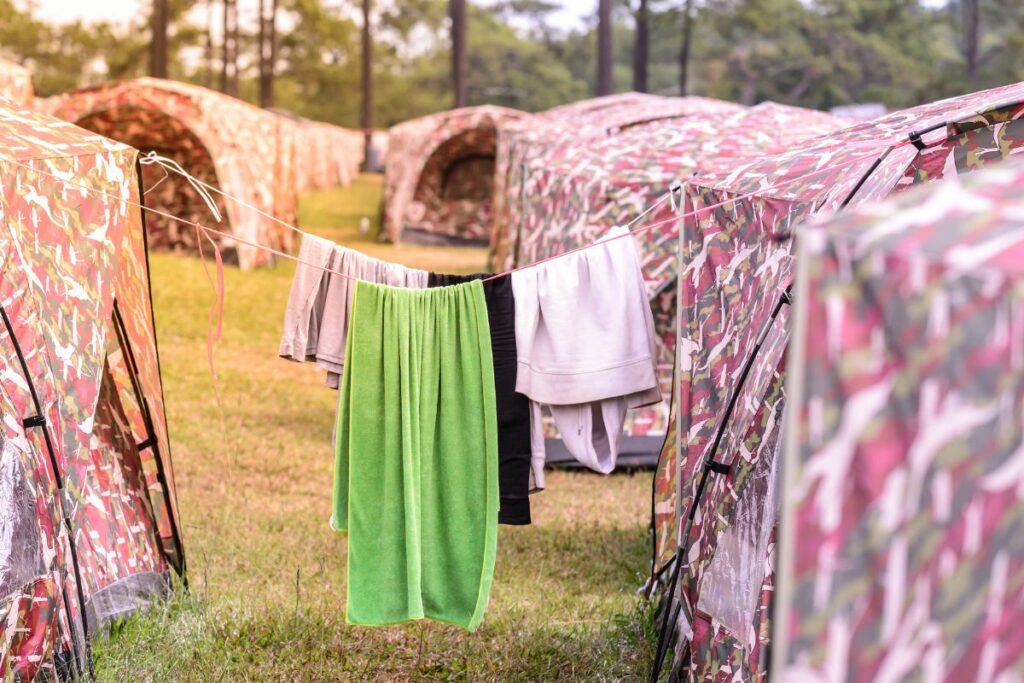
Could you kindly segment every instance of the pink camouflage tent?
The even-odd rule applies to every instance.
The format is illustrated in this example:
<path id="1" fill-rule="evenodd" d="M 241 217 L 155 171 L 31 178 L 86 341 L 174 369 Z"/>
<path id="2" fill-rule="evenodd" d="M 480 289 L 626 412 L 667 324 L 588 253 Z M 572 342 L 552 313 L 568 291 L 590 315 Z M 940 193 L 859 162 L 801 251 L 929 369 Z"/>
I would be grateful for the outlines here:
<path id="1" fill-rule="evenodd" d="M 497 128 L 505 122 L 527 116 L 519 111 L 490 105 L 458 109 L 415 119 L 392 127 L 389 132 L 384 184 L 384 234 L 392 241 L 409 240 L 477 244 L 489 243 L 492 223 L 491 210 L 495 161 Z"/>
<path id="2" fill-rule="evenodd" d="M 750 108 L 698 98 L 685 98 L 656 111 L 682 112 L 655 117 L 644 107 L 635 115 L 637 122 L 606 130 L 604 137 L 559 146 L 529 164 L 518 245 L 524 263 L 591 243 L 616 225 L 626 225 L 647 211 L 638 226 L 664 223 L 661 227 L 636 235 L 656 323 L 659 374 L 665 397 L 671 396 L 676 332 L 675 283 L 678 234 L 673 205 L 665 196 L 671 187 L 697 173 L 723 169 L 758 156 L 777 152 L 805 139 L 843 128 L 848 122 L 826 113 L 767 102 Z M 669 403 L 629 412 L 622 451 L 625 464 L 654 464 L 663 445 L 669 419 Z M 561 450 L 553 443 L 551 451 L 557 455 Z M 617 115 L 625 121 L 626 112 Z"/>
<path id="3" fill-rule="evenodd" d="M 291 120 L 296 124 L 296 159 L 298 190 L 302 192 L 339 186 L 348 187 L 359 174 L 364 154 L 364 136 L 359 132 L 333 125 L 292 116 Z"/>
<path id="4" fill-rule="evenodd" d="M 281 251 L 291 250 L 295 234 L 259 211 L 292 225 L 296 220 L 299 166 L 295 152 L 302 139 L 313 145 L 294 122 L 231 97 L 198 86 L 160 79 L 144 78 L 72 91 L 47 100 L 45 109 L 48 113 L 146 152 L 152 151 L 171 158 L 201 181 L 241 200 L 248 206 L 213 193 L 224 222 L 218 225 L 198 193 L 180 175 L 168 175 L 160 166 L 143 166 L 144 189 L 149 205 L 172 214 Z M 177 249 L 195 252 L 197 238 L 193 228 L 153 214 L 149 219 L 150 240 L 154 249 Z M 229 261 L 245 269 L 271 264 L 273 257 L 265 251 L 227 238 L 216 238 Z"/>
<path id="5" fill-rule="evenodd" d="M 1024 349 L 1024 158 L 915 190 L 799 231 L 787 396 L 789 405 L 781 529 L 774 670 L 785 681 L 864 682 L 920 678 L 937 681 L 1012 681 L 1024 675 Z"/>
<path id="6" fill-rule="evenodd" d="M 0 678 L 8 681 L 85 675 L 88 668 L 88 639 L 104 626 L 168 592 L 171 570 L 184 577 L 185 559 L 179 529 L 152 309 L 136 150 L 0 98 L 0 255 L 0 507 Z"/>
<path id="7" fill-rule="evenodd" d="M 655 124 L 659 121 L 701 114 L 712 116 L 733 113 L 742 109 L 740 105 L 702 97 L 671 98 L 639 93 L 623 93 L 564 105 L 533 116 L 527 121 L 511 121 L 499 128 L 499 142 L 496 165 L 494 228 L 491 242 L 492 268 L 502 271 L 528 261 L 530 256 L 544 249 L 545 244 L 529 240 L 528 230 L 524 227 L 526 204 L 536 197 L 538 181 L 535 174 L 545 169 L 547 163 L 555 163 L 571 157 L 573 153 L 634 127 Z"/>
<path id="8" fill-rule="evenodd" d="M 667 98 L 638 92 L 628 92 L 586 99 L 560 106 L 532 115 L 530 119 L 506 122 L 499 129 L 494 198 L 494 226 L 491 245 L 492 268 L 508 268 L 515 259 L 516 239 L 518 233 L 520 204 L 523 198 L 523 184 L 526 174 L 526 164 L 533 158 L 560 144 L 573 139 L 577 135 L 573 127 L 585 120 L 597 121 L 600 115 L 606 115 L 611 120 L 618 120 L 623 113 L 646 107 L 650 109 L 664 104 Z"/>
<path id="9" fill-rule="evenodd" d="M 0 97 L 4 97 L 23 106 L 31 106 L 34 99 L 34 91 L 31 71 L 27 68 L 18 64 L 0 58 Z"/>
<path id="10" fill-rule="evenodd" d="M 679 374 L 676 448 L 663 452 L 654 488 L 656 575 L 677 560 L 667 596 L 676 603 L 665 611 L 666 623 L 680 634 L 673 671 L 687 663 L 686 675 L 700 680 L 759 681 L 765 676 L 770 638 L 775 535 L 773 493 L 775 455 L 780 446 L 792 268 L 791 239 L 793 228 L 817 212 L 868 203 L 919 184 L 974 170 L 1024 149 L 1024 84 L 1016 84 L 908 109 L 816 139 L 780 155 L 759 159 L 726 171 L 705 174 L 686 185 L 686 210 L 697 214 L 684 219 L 681 233 Z M 666 651 L 673 629 L 665 627 L 661 644 Z M 686 542 L 686 553 L 679 553 L 679 538 Z"/>

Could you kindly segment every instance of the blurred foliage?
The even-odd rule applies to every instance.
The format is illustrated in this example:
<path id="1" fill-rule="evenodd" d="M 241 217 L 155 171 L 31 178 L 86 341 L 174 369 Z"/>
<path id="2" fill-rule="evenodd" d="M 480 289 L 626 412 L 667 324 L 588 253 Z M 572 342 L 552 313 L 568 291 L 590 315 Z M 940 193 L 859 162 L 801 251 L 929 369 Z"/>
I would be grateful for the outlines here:
<path id="1" fill-rule="evenodd" d="M 694 0 L 695 26 L 690 68 L 691 93 L 751 103 L 766 99 L 821 108 L 859 102 L 880 102 L 896 108 L 1024 79 L 1024 1 L 1009 0 Z M 595 21 L 591 16 L 583 27 L 568 31 L 552 22 L 552 16 L 567 0 L 478 0 L 471 4 L 469 31 L 469 96 L 471 104 L 494 103 L 535 111 L 587 96 L 595 90 Z M 280 24 L 276 87 L 278 104 L 304 116 L 356 126 L 360 101 L 360 1 L 279 0 Z M 104 80 L 144 75 L 146 69 L 148 32 L 145 16 L 117 26 L 103 23 L 53 25 L 44 22 L 32 4 L 0 0 L 0 52 L 34 68 L 37 93 L 43 96 Z M 451 106 L 447 0 L 374 0 L 373 20 L 376 125 L 383 126 Z M 218 83 L 219 51 L 207 55 L 207 4 L 201 0 L 171 0 L 171 77 L 211 86 Z M 677 94 L 683 0 L 649 0 L 651 15 L 649 81 L 652 92 Z M 618 90 L 627 90 L 632 82 L 633 17 L 638 0 L 620 0 L 615 15 L 615 79 Z M 974 80 L 966 76 L 961 2 L 980 3 L 979 68 Z M 240 62 L 243 98 L 256 99 L 255 27 L 243 21 Z M 219 7 L 214 5 L 213 22 L 219 24 Z"/>

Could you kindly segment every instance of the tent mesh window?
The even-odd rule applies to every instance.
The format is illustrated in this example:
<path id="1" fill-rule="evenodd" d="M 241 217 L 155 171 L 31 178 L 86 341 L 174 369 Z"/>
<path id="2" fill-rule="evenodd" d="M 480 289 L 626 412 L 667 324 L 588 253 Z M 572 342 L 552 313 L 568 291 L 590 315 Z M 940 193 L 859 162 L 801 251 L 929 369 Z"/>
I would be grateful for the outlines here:
<path id="1" fill-rule="evenodd" d="M 7 600 L 10 596 L 37 578 L 46 574 L 34 493 L 26 477 L 18 451 L 0 436 L 0 511 L 0 602 Z"/>

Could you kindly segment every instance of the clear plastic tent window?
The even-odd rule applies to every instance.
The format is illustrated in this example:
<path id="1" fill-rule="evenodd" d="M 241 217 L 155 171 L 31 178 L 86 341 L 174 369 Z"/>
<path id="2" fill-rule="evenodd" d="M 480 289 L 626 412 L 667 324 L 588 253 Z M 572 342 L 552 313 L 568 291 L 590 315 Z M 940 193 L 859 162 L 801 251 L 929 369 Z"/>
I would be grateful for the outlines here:
<path id="1" fill-rule="evenodd" d="M 26 478 L 18 449 L 10 442 L 0 437 L 0 602 L 19 589 L 45 573 L 38 521 L 36 515 L 34 494 Z"/>
<path id="2" fill-rule="evenodd" d="M 779 502 L 778 479 L 780 449 L 785 440 L 779 437 L 781 430 L 772 430 L 774 442 L 765 449 L 735 506 L 731 524 L 719 538 L 715 554 L 708 567 L 698 601 L 698 608 L 720 624 L 749 649 L 753 647 L 756 637 L 753 625 L 762 586 L 767 571 L 768 549 L 772 530 L 777 519 Z"/>

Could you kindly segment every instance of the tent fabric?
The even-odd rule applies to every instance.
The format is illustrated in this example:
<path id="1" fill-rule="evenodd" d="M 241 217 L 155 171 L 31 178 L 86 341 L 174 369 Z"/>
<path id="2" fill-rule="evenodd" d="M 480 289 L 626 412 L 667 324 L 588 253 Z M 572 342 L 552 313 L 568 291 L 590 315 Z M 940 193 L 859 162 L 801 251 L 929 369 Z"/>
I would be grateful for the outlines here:
<path id="1" fill-rule="evenodd" d="M 780 644 L 781 679 L 786 680 L 846 681 L 900 680 L 918 671 L 931 680 L 1011 680 L 1024 669 L 1024 600 L 1024 382 L 1024 162 L 1014 162 L 916 191 L 810 227 L 799 235 L 794 363 L 803 368 L 790 399 L 799 425 L 786 461 L 794 482 L 788 490 L 784 548 L 792 570 L 779 577 L 786 589 L 779 599 L 790 626 Z"/>
<path id="2" fill-rule="evenodd" d="M 360 132 L 325 123 L 298 118 L 296 122 L 296 160 L 298 191 L 303 192 L 339 186 L 348 187 L 359 174 L 364 155 L 364 136 Z"/>
<path id="3" fill-rule="evenodd" d="M 222 94 L 193 85 L 149 77 L 72 91 L 51 99 L 46 106 L 48 113 L 143 150 L 171 157 L 197 178 L 290 225 L 296 222 L 299 165 L 295 149 L 314 144 L 301 127 L 283 117 Z M 216 203 L 226 221 L 219 226 L 198 194 L 179 176 L 164 177 L 164 171 L 156 166 L 144 166 L 144 181 L 149 205 L 189 221 L 196 221 L 248 241 L 288 252 L 293 246 L 294 232 L 253 209 L 215 194 Z M 153 248 L 196 249 L 196 233 L 191 227 L 152 214 L 146 218 Z M 270 264 L 274 257 L 263 250 L 214 236 L 228 257 L 244 269 Z M 332 146 L 317 139 L 316 158 L 327 158 Z"/>
<path id="4" fill-rule="evenodd" d="M 659 96 L 630 92 L 587 99 L 553 108 L 533 115 L 525 119 L 506 121 L 499 125 L 495 169 L 492 243 L 492 268 L 497 269 L 508 269 L 514 257 L 514 226 L 518 225 L 511 212 L 517 211 L 515 203 L 521 200 L 522 164 L 526 162 L 535 148 L 540 152 L 546 139 L 549 144 L 555 144 L 556 138 L 567 133 L 565 122 L 582 118 L 594 112 L 606 109 L 612 116 L 617 109 L 662 101 Z"/>
<path id="5" fill-rule="evenodd" d="M 508 121 L 523 118 L 525 113 L 492 105 L 457 109 L 412 120 L 392 127 L 389 132 L 384 184 L 384 231 L 389 240 L 400 242 L 408 226 L 428 234 L 487 244 L 492 227 L 491 202 L 497 127 Z"/>
<path id="6" fill-rule="evenodd" d="M 107 619 L 103 598 L 112 586 L 136 583 L 135 601 L 148 599 L 156 584 L 142 577 L 160 576 L 165 591 L 169 568 L 184 572 L 152 311 L 150 303 L 145 239 L 139 193 L 136 150 L 58 120 L 0 100 L 0 253 L 4 256 L 0 279 L 0 412 L 4 467 L 17 467 L 35 503 L 38 544 L 44 561 L 40 573 L 0 596 L 0 613 L 9 617 L 0 626 L 0 675 L 27 679 L 70 658 L 82 662 L 84 638 Z M 83 627 L 84 614 L 94 618 Z"/>
<path id="7" fill-rule="evenodd" d="M 640 127 L 658 130 L 668 127 L 657 123 L 679 118 L 703 116 L 708 119 L 729 115 L 744 110 L 740 105 L 702 97 L 664 97 L 634 93 L 599 98 L 557 108 L 534 116 L 529 122 L 513 122 L 500 128 L 496 178 L 495 223 L 492 245 L 494 268 L 504 270 L 550 255 L 564 230 L 561 224 L 554 228 L 523 225 L 534 202 L 554 202 L 556 193 L 547 189 L 545 180 L 566 172 L 555 170 L 555 166 L 572 168 L 572 163 L 592 145 L 601 145 L 603 140 L 613 140 L 626 131 Z M 632 163 L 640 162 L 646 155 L 638 158 L 633 147 Z M 644 146 L 645 150 L 655 149 L 654 143 Z M 570 205 L 574 208 L 586 198 Z"/>
<path id="8" fill-rule="evenodd" d="M 1024 138 L 1020 133 L 1024 111 L 1024 84 L 1017 84 L 908 109 L 823 137 L 783 154 L 701 176 L 687 186 L 687 207 L 698 214 L 684 221 L 682 232 L 680 371 L 678 416 L 684 438 L 675 488 L 662 506 L 687 511 L 694 500 L 701 470 L 720 428 L 724 436 L 716 460 L 730 466 L 730 477 L 773 453 L 764 434 L 748 431 L 768 405 L 764 401 L 741 399 L 723 427 L 725 407 L 760 335 L 766 334 L 768 341 L 754 360 L 742 394 L 751 398 L 769 394 L 784 376 L 783 351 L 788 339 L 789 306 L 781 306 L 781 313 L 770 326 L 771 315 L 792 279 L 791 231 L 813 214 L 878 199 L 934 177 L 936 168 L 963 173 L 1020 151 Z M 727 479 L 714 475 L 704 495 L 689 539 L 680 592 L 688 617 L 692 622 L 704 572 L 714 556 L 722 519 L 728 523 Z M 679 522 L 656 528 L 656 534 L 679 534 Z M 906 143 L 912 133 L 932 130 L 917 142 L 923 149 Z M 743 672 L 742 681 L 758 676 L 757 669 Z M 733 636 L 732 647 L 743 648 Z"/>
<path id="9" fill-rule="evenodd" d="M 34 99 L 34 90 L 31 70 L 18 64 L 0 58 L 0 97 L 4 97 L 22 106 L 31 106 Z"/>

